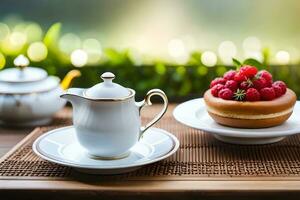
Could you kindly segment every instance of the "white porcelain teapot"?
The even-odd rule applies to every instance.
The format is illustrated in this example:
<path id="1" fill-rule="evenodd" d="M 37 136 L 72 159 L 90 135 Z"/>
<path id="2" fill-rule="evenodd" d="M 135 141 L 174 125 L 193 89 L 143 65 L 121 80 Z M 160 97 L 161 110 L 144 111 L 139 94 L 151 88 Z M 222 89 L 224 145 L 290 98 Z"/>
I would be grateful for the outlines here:
<path id="1" fill-rule="evenodd" d="M 164 92 L 158 89 L 153 89 L 148 92 L 144 100 L 140 102 L 135 102 L 135 92 L 133 89 L 125 88 L 118 84 L 112 82 L 115 77 L 114 73 L 106 72 L 101 75 L 103 82 L 96 85 L 88 89 L 72 88 L 68 89 L 61 97 L 70 101 L 73 107 L 73 123 L 75 128 L 78 141 L 87 151 L 89 155 L 107 159 L 115 159 L 127 156 L 130 148 L 133 147 L 145 131 L 159 120 L 166 112 L 168 105 L 168 99 Z M 141 126 L 140 112 L 143 107 L 152 104 L 150 99 L 153 95 L 157 95 L 161 97 L 164 103 L 161 112 L 151 121 L 145 126 Z"/>
<path id="2" fill-rule="evenodd" d="M 14 60 L 15 67 L 5 69 L 0 71 L 0 124 L 16 126 L 35 126 L 47 124 L 51 121 L 53 115 L 62 108 L 65 106 L 66 101 L 58 97 L 69 87 L 74 77 L 80 76 L 80 72 L 77 70 L 71 70 L 60 84 L 60 78 L 53 76 L 48 76 L 47 72 L 40 68 L 32 67 L 28 67 L 29 61 L 25 56 L 21 55 Z"/>

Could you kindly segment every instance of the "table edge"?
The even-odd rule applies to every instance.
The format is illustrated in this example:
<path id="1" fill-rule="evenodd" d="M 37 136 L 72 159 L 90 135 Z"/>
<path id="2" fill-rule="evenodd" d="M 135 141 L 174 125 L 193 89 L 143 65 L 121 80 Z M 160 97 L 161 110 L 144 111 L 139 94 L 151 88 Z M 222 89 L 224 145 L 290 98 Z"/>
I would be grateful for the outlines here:
<path id="1" fill-rule="evenodd" d="M 151 185 L 148 181 L 134 181 L 118 182 L 109 182 L 87 183 L 75 181 L 57 181 L 25 180 L 0 180 L 0 190 L 44 190 L 59 191 L 63 190 L 82 191 L 95 191 L 110 192 L 114 191 L 123 192 L 181 192 L 193 191 L 195 192 L 224 191 L 238 191 L 245 192 L 250 191 L 254 192 L 283 191 L 296 191 L 300 192 L 300 181 L 229 181 L 209 181 L 205 180 L 195 181 L 151 181 Z"/>

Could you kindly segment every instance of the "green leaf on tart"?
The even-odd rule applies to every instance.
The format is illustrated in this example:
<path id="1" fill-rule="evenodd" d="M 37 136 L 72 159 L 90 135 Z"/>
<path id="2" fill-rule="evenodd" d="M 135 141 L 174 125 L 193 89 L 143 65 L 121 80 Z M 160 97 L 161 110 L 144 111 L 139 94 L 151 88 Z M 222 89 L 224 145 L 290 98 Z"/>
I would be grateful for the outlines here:
<path id="1" fill-rule="evenodd" d="M 264 68 L 264 65 L 255 59 L 251 58 L 247 58 L 249 59 L 244 60 L 243 65 L 249 65 L 254 66 L 260 69 Z"/>
<path id="2" fill-rule="evenodd" d="M 242 63 L 238 60 L 234 58 L 232 58 L 232 61 L 235 66 L 236 66 L 236 70 L 240 70 L 239 69 L 242 65 Z"/>

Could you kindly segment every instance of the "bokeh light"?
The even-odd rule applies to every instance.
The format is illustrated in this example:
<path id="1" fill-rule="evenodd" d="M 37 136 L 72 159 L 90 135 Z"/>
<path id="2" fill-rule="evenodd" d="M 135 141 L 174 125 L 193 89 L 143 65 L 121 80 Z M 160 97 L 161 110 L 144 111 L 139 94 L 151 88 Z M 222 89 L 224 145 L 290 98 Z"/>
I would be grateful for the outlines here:
<path id="1" fill-rule="evenodd" d="M 251 58 L 255 59 L 261 62 L 263 61 L 263 57 L 262 52 L 261 42 L 257 37 L 253 36 L 249 37 L 247 37 L 243 42 L 242 47 L 243 45 L 244 54 L 244 59 Z"/>
<path id="2" fill-rule="evenodd" d="M 29 46 L 29 47 L 27 51 L 27 54 L 30 59 L 31 60 L 37 62 L 44 60 L 47 56 L 48 52 L 47 47 L 41 42 L 35 42 L 33 43 Z"/>
<path id="3" fill-rule="evenodd" d="M 90 38 L 83 41 L 83 49 L 90 50 L 101 51 L 102 53 L 101 45 L 99 41 L 96 39 Z"/>
<path id="4" fill-rule="evenodd" d="M 161 63 L 157 63 L 155 66 L 155 70 L 158 74 L 162 75 L 166 73 L 166 69 L 165 65 Z"/>
<path id="5" fill-rule="evenodd" d="M 288 64 L 290 60 L 290 56 L 289 52 L 282 50 L 280 51 L 278 51 L 275 56 L 278 63 L 282 65 Z"/>
<path id="6" fill-rule="evenodd" d="M 1 44 L 2 52 L 7 55 L 18 55 L 26 43 L 27 42 L 27 38 L 25 34 L 21 32 L 14 32 L 11 34 L 3 40 Z"/>
<path id="7" fill-rule="evenodd" d="M 287 50 L 290 55 L 290 61 L 288 62 L 295 64 L 295 63 L 299 63 L 300 61 L 300 50 L 295 47 L 289 47 Z"/>
<path id="8" fill-rule="evenodd" d="M 17 46 L 23 46 L 26 42 L 27 38 L 25 34 L 21 32 L 13 32 L 10 36 L 10 38 L 9 38 L 12 45 Z"/>
<path id="9" fill-rule="evenodd" d="M 82 46 L 83 50 L 87 53 L 88 57 L 88 64 L 92 64 L 90 65 L 96 64 L 100 61 L 102 54 L 102 50 L 100 42 L 98 40 L 91 38 L 84 40 Z"/>
<path id="10" fill-rule="evenodd" d="M 82 67 L 87 64 L 88 58 L 88 56 L 86 52 L 81 49 L 76 49 L 78 50 L 74 50 L 71 54 L 71 63 L 76 67 Z"/>
<path id="11" fill-rule="evenodd" d="M 172 39 L 168 44 L 168 51 L 170 56 L 179 64 L 183 64 L 187 62 L 189 58 L 189 54 L 185 46 L 183 41 L 179 39 Z"/>
<path id="12" fill-rule="evenodd" d="M 218 48 L 218 52 L 220 57 L 224 64 L 229 65 L 233 64 L 232 63 L 232 58 L 236 56 L 237 52 L 237 49 L 235 44 L 231 41 L 222 41 Z"/>
<path id="13" fill-rule="evenodd" d="M 41 28 L 38 24 L 34 23 L 32 23 L 27 26 L 26 25 L 25 32 L 26 36 L 27 34 L 27 39 L 29 43 L 32 42 L 38 41 L 42 39 L 43 32 Z"/>
<path id="14" fill-rule="evenodd" d="M 59 43 L 59 47 L 61 51 L 67 54 L 69 54 L 75 50 L 81 48 L 81 42 L 80 38 L 76 35 L 72 33 L 67 33 L 60 38 Z"/>
<path id="15" fill-rule="evenodd" d="M 201 56 L 201 62 L 206 66 L 211 67 L 216 65 L 217 61 L 217 57 L 215 53 L 211 51 L 205 51 Z"/>
<path id="16" fill-rule="evenodd" d="M 206 75 L 208 72 L 208 68 L 204 66 L 199 66 L 197 69 L 197 73 L 202 76 Z"/>
<path id="17" fill-rule="evenodd" d="M 5 39 L 10 33 L 10 31 L 9 27 L 5 24 L 4 23 L 0 23 L 0 41 Z"/>
<path id="18" fill-rule="evenodd" d="M 13 27 L 12 32 L 20 32 L 24 33 L 24 31 L 27 25 L 28 24 L 24 22 L 20 22 L 18 23 L 14 26 L 10 26 Z"/>

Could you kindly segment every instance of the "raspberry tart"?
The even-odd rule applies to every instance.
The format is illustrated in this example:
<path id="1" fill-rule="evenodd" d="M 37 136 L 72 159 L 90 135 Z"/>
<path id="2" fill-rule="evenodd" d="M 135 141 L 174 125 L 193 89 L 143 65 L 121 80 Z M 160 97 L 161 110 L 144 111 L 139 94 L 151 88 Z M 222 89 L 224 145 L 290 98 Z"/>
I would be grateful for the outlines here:
<path id="1" fill-rule="evenodd" d="M 244 65 L 237 71 L 231 70 L 225 73 L 223 77 L 214 78 L 210 85 L 210 89 L 205 92 L 204 99 L 208 113 L 217 123 L 227 126 L 241 128 L 263 128 L 276 126 L 281 124 L 287 120 L 291 115 L 297 98 L 295 93 L 290 89 L 286 85 L 283 81 L 277 81 L 273 82 L 272 76 L 268 71 L 264 70 L 258 71 L 256 67 L 248 65 Z"/>

